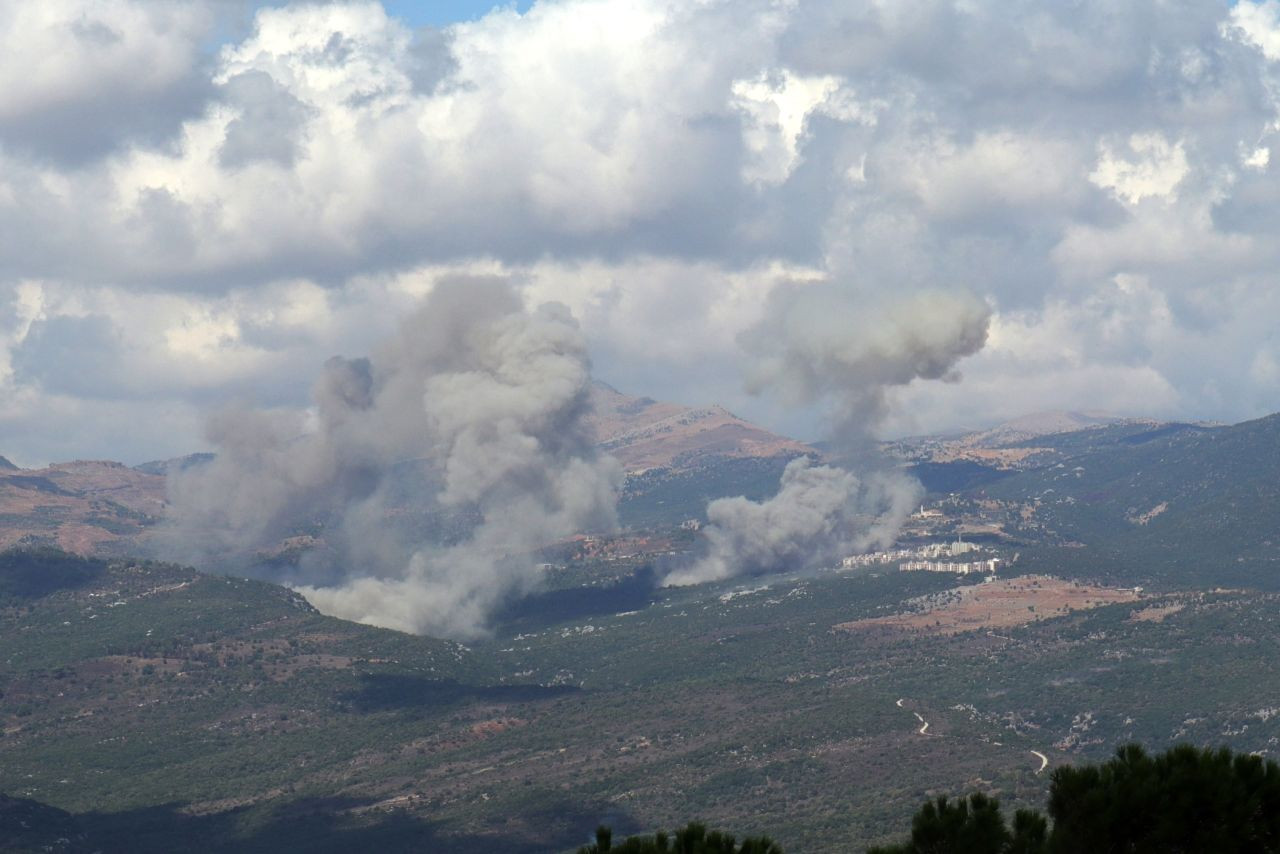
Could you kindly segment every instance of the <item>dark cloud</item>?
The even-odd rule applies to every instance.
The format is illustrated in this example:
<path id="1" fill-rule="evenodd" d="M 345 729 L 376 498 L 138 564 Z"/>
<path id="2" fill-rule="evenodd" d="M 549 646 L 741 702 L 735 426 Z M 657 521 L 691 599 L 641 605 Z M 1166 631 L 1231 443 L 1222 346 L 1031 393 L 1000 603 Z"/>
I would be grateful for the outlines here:
<path id="1" fill-rule="evenodd" d="M 65 0 L 64 27 L 9 26 L 25 35 L 0 57 L 0 288 L 31 288 L 21 315 L 49 326 L 6 325 L 0 344 L 17 366 L 4 391 L 72 386 L 29 360 L 77 331 L 54 324 L 59 315 L 98 315 L 129 331 L 122 353 L 146 339 L 146 361 L 108 361 L 135 378 L 97 387 L 192 399 L 169 377 L 144 366 L 162 364 L 178 317 L 215 313 L 226 320 L 226 342 L 204 352 L 199 373 L 209 395 L 263 382 L 278 403 L 300 403 L 301 366 L 368 345 L 373 332 L 449 272 L 497 269 L 543 297 L 571 301 L 611 378 L 655 396 L 727 400 L 794 430 L 815 421 L 741 394 L 736 334 L 758 322 L 769 289 L 794 282 L 860 282 L 871 318 L 888 309 L 878 293 L 972 292 L 992 308 L 991 338 L 957 386 L 920 382 L 894 388 L 884 405 L 910 408 L 924 427 L 1062 393 L 1061 405 L 1087 405 L 1089 384 L 1107 386 L 1109 399 L 1141 401 L 1149 414 L 1228 418 L 1257 414 L 1280 396 L 1274 337 L 1264 320 L 1278 309 L 1269 283 L 1277 263 L 1276 71 L 1272 7 L 1251 3 L 841 2 L 684 4 L 558 0 L 440 30 L 411 31 L 369 3 L 264 7 L 242 32 L 225 26 L 234 15 L 169 4 L 120 3 L 110 18 Z M 283 322 L 297 307 L 284 284 L 302 281 L 328 290 L 331 312 Z M 63 76 L 39 79 L 22 49 L 37 34 Z M 123 318 L 163 299 L 185 305 L 142 322 Z M 227 40 L 212 52 L 201 38 L 214 30 Z"/>
<path id="2" fill-rule="evenodd" d="M 124 343 L 120 331 L 109 317 L 100 315 L 72 316 L 63 315 L 33 322 L 20 346 L 11 353 L 11 360 L 16 379 L 20 382 L 34 384 L 51 393 L 90 398 L 116 398 L 127 395 L 127 373 L 123 368 L 120 352 Z"/>
<path id="3" fill-rule="evenodd" d="M 219 150 L 219 162 L 224 168 L 235 169 L 257 161 L 270 161 L 281 167 L 290 168 L 297 158 L 308 119 L 314 112 L 274 81 L 265 71 L 247 71 L 231 77 L 220 89 L 220 96 L 224 101 L 238 110 L 238 116 L 226 125 L 225 138 Z"/>

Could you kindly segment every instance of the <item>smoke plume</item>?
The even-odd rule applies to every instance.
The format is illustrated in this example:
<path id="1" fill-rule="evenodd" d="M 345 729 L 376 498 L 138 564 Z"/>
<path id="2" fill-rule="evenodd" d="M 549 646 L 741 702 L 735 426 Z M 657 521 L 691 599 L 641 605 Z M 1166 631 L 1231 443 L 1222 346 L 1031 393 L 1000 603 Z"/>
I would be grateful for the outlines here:
<path id="1" fill-rule="evenodd" d="M 620 469 L 612 459 L 598 456 L 585 423 L 590 377 L 584 338 L 566 307 L 550 303 L 528 312 L 511 286 L 497 279 L 466 279 L 439 283 L 421 309 L 373 359 L 330 359 L 313 389 L 314 415 L 233 408 L 210 419 L 207 436 L 218 450 L 213 461 L 176 474 L 171 480 L 172 525 L 164 542 L 169 551 L 207 565 L 244 552 L 286 553 L 296 543 L 304 552 L 298 561 L 281 561 L 276 578 L 292 584 L 325 613 L 406 631 L 468 638 L 482 631 L 486 617 L 507 598 L 529 591 L 539 580 L 534 554 L 539 547 L 579 531 L 613 529 Z"/>
<path id="2" fill-rule="evenodd" d="M 873 430 L 886 413 L 888 389 L 918 380 L 955 379 L 954 365 L 986 344 L 990 309 L 971 294 L 934 291 L 911 294 L 895 300 L 861 294 L 832 282 L 795 288 L 780 288 L 771 293 L 760 323 L 742 336 L 741 343 L 752 359 L 747 385 L 754 393 L 777 393 L 794 405 L 826 404 L 830 425 L 831 465 L 817 465 L 803 457 L 786 466 L 777 495 L 760 503 L 739 497 L 712 500 L 707 509 L 706 552 L 690 565 L 668 574 L 665 584 L 679 585 L 814 566 L 854 552 L 890 545 L 922 490 L 917 481 L 886 465 L 875 450 Z"/>

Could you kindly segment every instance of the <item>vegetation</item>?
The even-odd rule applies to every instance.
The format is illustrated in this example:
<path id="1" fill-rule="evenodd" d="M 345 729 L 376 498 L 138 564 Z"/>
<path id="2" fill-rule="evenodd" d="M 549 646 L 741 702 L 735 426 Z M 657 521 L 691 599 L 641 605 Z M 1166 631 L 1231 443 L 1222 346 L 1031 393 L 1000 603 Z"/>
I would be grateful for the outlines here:
<path id="1" fill-rule="evenodd" d="M 1061 764 L 1106 760 L 1120 744 L 1137 740 L 1159 750 L 1181 741 L 1226 744 L 1238 752 L 1269 750 L 1280 737 L 1280 670 L 1280 596 L 1250 592 L 1176 592 L 1056 616 L 1049 607 L 1040 623 L 959 633 L 835 630 L 839 623 L 918 610 L 955 593 L 957 580 L 945 575 L 874 570 L 741 580 L 685 589 L 655 587 L 639 569 L 649 557 L 625 549 L 625 558 L 583 557 L 567 562 L 541 597 L 468 647 L 324 618 L 291 590 L 142 560 L 98 562 L 86 580 L 79 559 L 46 554 L 49 578 L 63 580 L 0 604 L 0 790 L 52 824 L 51 839 L 84 834 L 89 851 L 175 851 L 188 838 L 207 840 L 209 851 L 376 849 L 506 852 L 575 851 L 603 820 L 622 836 L 655 827 L 679 827 L 692 815 L 742 836 L 767 833 L 789 851 L 857 850 L 894 841 L 921 804 L 974 779 L 1009 811 L 1043 805 L 1052 779 L 1032 749 Z"/>
<path id="2" fill-rule="evenodd" d="M 718 831 L 708 832 L 703 824 L 691 823 L 671 836 L 662 831 L 652 835 L 632 836 L 616 847 L 612 845 L 612 831 L 604 825 L 597 829 L 595 843 L 578 849 L 578 854 L 603 854 L 608 851 L 617 854 L 783 854 L 782 849 L 766 836 L 749 837 L 737 843 L 733 835 Z"/>
<path id="3" fill-rule="evenodd" d="M 1280 589 L 1275 543 L 1280 541 L 1280 454 L 1280 414 L 1228 427 L 1208 429 L 1171 425 L 1117 441 L 1096 441 L 1107 431 L 1082 431 L 1059 438 L 1063 454 L 1054 462 L 985 486 L 982 496 L 1035 507 L 1036 530 L 1012 526 L 1010 531 L 1025 539 L 1042 562 L 1131 583 L 1190 586 L 1206 589 L 1221 586 Z M 1042 547 L 1057 542 L 1070 546 L 1057 552 Z"/>
<path id="4" fill-rule="evenodd" d="M 906 843 L 869 849 L 871 854 L 1068 854 L 1075 852 L 1201 852 L 1219 854 L 1280 851 L 1280 767 L 1275 762 L 1222 749 L 1202 750 L 1183 744 L 1153 757 L 1137 745 L 1124 745 L 1113 759 L 1100 765 L 1064 766 L 1054 772 L 1047 804 L 1053 831 L 1042 814 L 1022 808 L 1015 813 L 1012 830 L 1008 827 L 996 801 L 979 793 L 952 803 L 943 797 L 925 804 L 913 819 L 911 838 Z"/>
<path id="5" fill-rule="evenodd" d="M 22 600 L 36 599 L 59 590 L 87 585 L 101 575 L 106 565 L 104 561 L 74 556 L 55 548 L 38 547 L 26 549 L 11 549 L 0 553 L 0 606 Z"/>

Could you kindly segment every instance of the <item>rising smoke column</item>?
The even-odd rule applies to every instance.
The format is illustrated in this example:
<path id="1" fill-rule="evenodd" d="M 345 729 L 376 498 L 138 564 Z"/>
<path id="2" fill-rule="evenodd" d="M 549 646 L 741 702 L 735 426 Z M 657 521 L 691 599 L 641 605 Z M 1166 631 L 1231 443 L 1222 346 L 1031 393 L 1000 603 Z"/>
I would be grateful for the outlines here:
<path id="1" fill-rule="evenodd" d="M 873 429 L 885 415 L 888 389 L 918 380 L 952 379 L 957 361 L 978 351 L 986 342 L 990 311 L 985 303 L 968 293 L 925 291 L 894 299 L 862 293 L 830 282 L 772 291 L 760 323 L 740 338 L 751 359 L 747 386 L 755 393 L 776 393 L 794 405 L 827 404 L 831 425 L 832 465 L 816 465 L 806 457 L 792 461 L 784 471 L 777 495 L 759 503 L 740 497 L 718 499 L 708 504 L 705 553 L 689 566 L 675 570 L 664 581 L 671 586 L 809 567 L 846 554 L 889 545 L 921 492 L 917 481 L 885 466 L 874 451 Z"/>
<path id="2" fill-rule="evenodd" d="M 553 303 L 527 312 L 511 285 L 497 279 L 442 281 L 394 339 L 371 359 L 330 359 L 312 391 L 317 411 L 310 431 L 297 414 L 231 409 L 210 419 L 208 434 L 218 453 L 212 462 L 175 475 L 171 484 L 172 526 L 167 543 L 206 565 L 225 552 L 269 547 L 324 518 L 328 556 L 304 558 L 294 586 L 325 613 L 407 631 L 465 637 L 480 633 L 487 615 L 508 597 L 527 591 L 539 581 L 532 552 L 551 541 L 584 530 L 606 530 L 616 526 L 615 505 L 621 470 L 613 460 L 598 456 L 585 423 L 590 377 L 584 337 L 566 307 Z M 426 484 L 412 497 L 450 522 L 448 537 L 413 536 L 388 523 L 404 496 L 396 474 L 408 464 L 426 470 Z"/>

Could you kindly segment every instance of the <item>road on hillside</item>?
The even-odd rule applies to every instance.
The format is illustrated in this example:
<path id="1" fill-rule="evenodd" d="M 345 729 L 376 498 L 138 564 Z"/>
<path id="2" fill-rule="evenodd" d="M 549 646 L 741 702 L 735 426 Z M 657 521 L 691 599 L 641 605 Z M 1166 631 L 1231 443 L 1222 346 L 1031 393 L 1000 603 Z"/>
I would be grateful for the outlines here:
<path id="1" fill-rule="evenodd" d="M 1040 766 L 1034 773 L 1038 775 L 1045 771 L 1049 763 L 1049 758 L 1044 754 L 1037 750 L 1030 750 L 1031 753 L 1040 760 Z M 911 712 L 921 724 L 917 734 L 928 735 L 928 730 L 930 725 L 919 712 Z M 905 698 L 898 698 L 894 704 L 899 708 L 903 708 Z"/>

